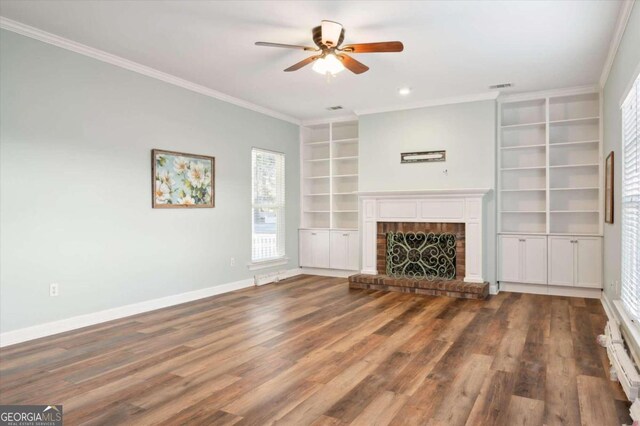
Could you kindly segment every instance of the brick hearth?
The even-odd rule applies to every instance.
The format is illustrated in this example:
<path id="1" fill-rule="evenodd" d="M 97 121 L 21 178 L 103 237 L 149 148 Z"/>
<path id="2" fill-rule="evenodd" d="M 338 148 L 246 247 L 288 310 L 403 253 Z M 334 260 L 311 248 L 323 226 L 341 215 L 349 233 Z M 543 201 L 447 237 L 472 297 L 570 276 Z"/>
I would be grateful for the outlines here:
<path id="1" fill-rule="evenodd" d="M 392 278 L 386 275 L 378 275 L 358 274 L 349 277 L 349 287 L 355 289 L 365 289 L 391 291 L 429 295 L 444 296 L 471 299 L 483 299 L 487 297 L 489 293 L 489 283 L 468 283 L 461 280 L 436 280 L 432 281 L 401 278 Z"/>

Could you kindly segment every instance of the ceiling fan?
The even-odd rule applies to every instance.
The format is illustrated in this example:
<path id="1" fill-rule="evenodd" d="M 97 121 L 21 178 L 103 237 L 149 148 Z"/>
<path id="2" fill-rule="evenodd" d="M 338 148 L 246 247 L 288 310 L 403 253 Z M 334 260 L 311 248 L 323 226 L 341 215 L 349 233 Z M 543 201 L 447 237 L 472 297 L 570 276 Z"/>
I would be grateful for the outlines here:
<path id="1" fill-rule="evenodd" d="M 367 66 L 346 54 L 394 52 L 402 52 L 404 47 L 402 43 L 398 41 L 352 44 L 341 46 L 345 35 L 345 31 L 342 25 L 336 22 L 323 20 L 320 26 L 313 28 L 312 34 L 315 47 L 265 42 L 256 42 L 255 45 L 262 46 L 286 48 L 315 52 L 319 52 L 319 54 L 309 57 L 284 70 L 286 72 L 295 71 L 309 64 L 314 63 L 313 70 L 319 73 L 327 75 L 334 75 L 346 68 L 356 74 L 360 74 L 370 70 Z"/>

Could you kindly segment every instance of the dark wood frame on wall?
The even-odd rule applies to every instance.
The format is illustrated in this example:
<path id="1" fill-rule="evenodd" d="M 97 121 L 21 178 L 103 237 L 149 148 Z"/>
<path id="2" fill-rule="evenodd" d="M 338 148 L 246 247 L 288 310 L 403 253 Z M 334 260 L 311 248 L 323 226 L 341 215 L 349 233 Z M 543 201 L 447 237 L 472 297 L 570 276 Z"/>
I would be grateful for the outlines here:
<path id="1" fill-rule="evenodd" d="M 605 163 L 605 176 L 604 189 L 605 193 L 604 218 L 605 222 L 610 224 L 614 224 L 614 153 L 612 150 L 606 158 Z"/>
<path id="2" fill-rule="evenodd" d="M 157 208 L 161 209 L 170 208 L 215 208 L 215 157 L 194 154 L 179 152 L 156 149 L 151 149 L 151 159 L 152 169 L 151 180 L 152 208 Z M 193 205 L 167 204 L 160 204 L 156 203 L 155 190 L 156 164 L 156 156 L 159 154 L 166 154 L 207 160 L 211 162 L 211 201 L 209 204 Z"/>

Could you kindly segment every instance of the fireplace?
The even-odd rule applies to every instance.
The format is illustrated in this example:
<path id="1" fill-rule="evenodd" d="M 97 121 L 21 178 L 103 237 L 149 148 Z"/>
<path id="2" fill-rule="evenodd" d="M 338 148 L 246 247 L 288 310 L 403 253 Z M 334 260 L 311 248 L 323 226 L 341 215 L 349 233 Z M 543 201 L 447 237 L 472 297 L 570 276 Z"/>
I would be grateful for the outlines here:
<path id="1" fill-rule="evenodd" d="M 388 222 L 377 222 L 376 250 L 377 270 L 391 277 L 400 278 L 463 280 L 465 272 L 465 236 L 463 223 Z"/>
<path id="2" fill-rule="evenodd" d="M 483 214 L 482 199 L 487 190 L 445 190 L 439 191 L 381 192 L 360 193 L 363 214 L 361 218 L 362 242 L 362 270 L 360 274 L 350 277 L 350 287 L 471 298 L 485 298 L 490 288 L 483 278 Z"/>

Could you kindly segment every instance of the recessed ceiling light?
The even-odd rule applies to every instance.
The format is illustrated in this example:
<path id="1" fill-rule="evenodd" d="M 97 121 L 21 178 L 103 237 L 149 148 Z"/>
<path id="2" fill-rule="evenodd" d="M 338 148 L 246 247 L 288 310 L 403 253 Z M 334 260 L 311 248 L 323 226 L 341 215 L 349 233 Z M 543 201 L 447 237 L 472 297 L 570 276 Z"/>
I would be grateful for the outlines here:
<path id="1" fill-rule="evenodd" d="M 403 87 L 398 89 L 398 93 L 403 96 L 409 95 L 411 92 L 411 88 L 409 87 Z"/>

